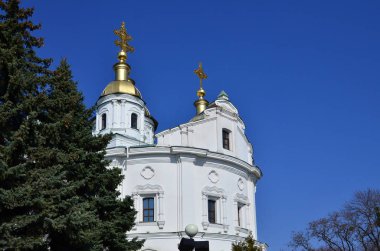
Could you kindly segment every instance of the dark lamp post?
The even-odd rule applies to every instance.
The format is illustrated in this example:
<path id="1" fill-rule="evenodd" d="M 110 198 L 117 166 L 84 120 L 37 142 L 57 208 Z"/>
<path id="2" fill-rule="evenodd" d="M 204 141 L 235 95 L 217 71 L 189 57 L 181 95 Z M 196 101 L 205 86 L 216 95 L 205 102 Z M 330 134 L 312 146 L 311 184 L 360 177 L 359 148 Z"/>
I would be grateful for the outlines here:
<path id="1" fill-rule="evenodd" d="M 186 226 L 185 231 L 185 233 L 191 238 L 182 238 L 178 248 L 181 251 L 209 251 L 209 242 L 207 241 L 196 241 L 192 238 L 198 233 L 198 228 L 195 224 L 190 224 Z"/>

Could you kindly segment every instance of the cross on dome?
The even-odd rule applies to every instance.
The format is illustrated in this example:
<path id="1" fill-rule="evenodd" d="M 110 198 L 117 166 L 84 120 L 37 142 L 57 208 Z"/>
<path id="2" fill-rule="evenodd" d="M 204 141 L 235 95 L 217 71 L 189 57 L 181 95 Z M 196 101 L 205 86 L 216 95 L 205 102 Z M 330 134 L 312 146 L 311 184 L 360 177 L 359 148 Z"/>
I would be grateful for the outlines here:
<path id="1" fill-rule="evenodd" d="M 121 26 L 119 30 L 114 30 L 114 34 L 119 37 L 120 40 L 115 40 L 115 45 L 116 45 L 121 48 L 121 52 L 120 50 L 118 57 L 122 62 L 126 60 L 128 51 L 129 52 L 133 52 L 134 50 L 134 48 L 130 45 L 127 43 L 132 40 L 132 38 L 127 32 L 125 26 L 125 22 L 122 22 Z"/>

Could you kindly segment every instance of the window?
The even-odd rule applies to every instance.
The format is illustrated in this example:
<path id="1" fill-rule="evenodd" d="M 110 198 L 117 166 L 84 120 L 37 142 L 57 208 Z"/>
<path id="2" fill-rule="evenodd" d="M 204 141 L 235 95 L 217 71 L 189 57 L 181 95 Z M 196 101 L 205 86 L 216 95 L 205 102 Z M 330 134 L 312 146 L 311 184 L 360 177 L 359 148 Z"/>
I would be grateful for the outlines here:
<path id="1" fill-rule="evenodd" d="M 154 198 L 150 197 L 143 199 L 143 222 L 154 222 Z"/>
<path id="2" fill-rule="evenodd" d="M 133 113 L 131 115 L 131 128 L 137 129 L 137 118 L 138 118 L 137 114 Z"/>
<path id="3" fill-rule="evenodd" d="M 209 223 L 216 223 L 216 201 L 214 200 L 208 200 L 208 219 Z"/>
<path id="4" fill-rule="evenodd" d="M 238 221 L 238 226 L 242 227 L 243 225 L 243 209 L 244 205 L 240 203 L 238 203 L 238 208 L 237 206 L 238 213 L 237 211 Z"/>
<path id="5" fill-rule="evenodd" d="M 247 196 L 243 194 L 236 194 L 235 197 L 233 204 L 235 209 L 234 210 L 234 216 L 235 228 L 237 232 L 245 231 L 250 228 L 250 219 L 249 206 L 250 204 Z"/>
<path id="6" fill-rule="evenodd" d="M 107 117 L 105 113 L 103 115 L 102 113 L 101 120 L 101 130 L 105 129 L 107 125 Z"/>
<path id="7" fill-rule="evenodd" d="M 223 228 L 223 231 L 226 232 L 228 231 L 227 219 L 226 210 L 226 204 L 227 198 L 223 189 L 215 186 L 209 187 L 207 186 L 202 189 L 202 225 L 204 230 L 207 230 L 209 226 L 214 227 Z M 216 223 L 219 226 L 215 226 Z"/>
<path id="8" fill-rule="evenodd" d="M 135 226 L 132 228 L 135 230 L 140 226 L 153 226 L 157 225 L 159 229 L 163 229 L 165 224 L 164 209 L 164 193 L 163 188 L 159 185 L 146 184 L 144 185 L 139 185 L 135 187 L 132 196 L 134 203 L 134 207 L 137 212 L 135 219 Z"/>
<path id="9" fill-rule="evenodd" d="M 225 149 L 230 150 L 230 131 L 226 129 L 224 129 L 222 130 L 223 144 L 223 148 Z"/>

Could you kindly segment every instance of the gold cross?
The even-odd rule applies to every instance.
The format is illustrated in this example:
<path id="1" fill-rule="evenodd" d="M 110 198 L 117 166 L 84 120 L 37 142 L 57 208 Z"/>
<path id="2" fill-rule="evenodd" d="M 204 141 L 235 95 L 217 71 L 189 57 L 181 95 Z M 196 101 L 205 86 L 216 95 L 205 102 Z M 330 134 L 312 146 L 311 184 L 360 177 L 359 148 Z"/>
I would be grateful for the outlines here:
<path id="1" fill-rule="evenodd" d="M 114 34 L 120 38 L 120 40 L 115 40 L 115 44 L 121 48 L 121 50 L 125 52 L 125 53 L 134 51 L 134 48 L 127 43 L 131 40 L 132 40 L 132 37 L 128 34 L 127 33 L 125 26 L 125 22 L 122 22 L 121 26 L 119 30 L 114 30 Z"/>
<path id="2" fill-rule="evenodd" d="M 200 88 L 203 89 L 202 86 L 203 88 L 202 84 L 202 80 L 207 78 L 207 76 L 205 72 L 204 72 L 202 67 L 202 63 L 200 61 L 199 66 L 195 71 L 194 69 L 194 72 L 198 77 L 200 80 Z"/>

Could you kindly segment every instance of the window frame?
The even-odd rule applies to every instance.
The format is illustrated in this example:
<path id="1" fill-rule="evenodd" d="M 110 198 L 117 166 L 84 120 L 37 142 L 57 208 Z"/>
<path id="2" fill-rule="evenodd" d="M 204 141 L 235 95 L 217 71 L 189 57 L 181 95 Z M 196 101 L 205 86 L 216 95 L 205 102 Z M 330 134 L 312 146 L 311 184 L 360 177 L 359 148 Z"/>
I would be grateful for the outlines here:
<path id="1" fill-rule="evenodd" d="M 134 207 L 137 212 L 135 219 L 135 225 L 132 230 L 135 230 L 140 226 L 152 226 L 157 225 L 159 229 L 163 229 L 165 224 L 164 207 L 164 192 L 162 187 L 159 185 L 144 184 L 146 185 L 139 185 L 134 188 L 134 192 L 132 194 L 132 198 L 134 202 Z M 154 221 L 144 221 L 144 198 L 154 198 Z"/>
<path id="2" fill-rule="evenodd" d="M 143 203 L 141 204 L 143 205 L 142 212 L 143 210 L 142 215 L 143 219 L 142 222 L 155 222 L 156 217 L 155 214 L 156 210 L 155 209 L 155 196 L 147 196 L 142 198 Z M 145 206 L 145 201 L 147 201 L 147 209 Z M 148 212 L 148 215 L 145 215 L 146 212 Z M 150 216 L 149 212 L 153 212 L 152 213 Z M 152 206 L 150 202 L 154 203 L 152 204 Z M 144 220 L 147 218 L 148 218 L 148 220 Z"/>
<path id="3" fill-rule="evenodd" d="M 204 230 L 207 230 L 209 226 L 212 227 L 222 228 L 225 233 L 228 232 L 227 217 L 227 210 L 226 205 L 227 197 L 224 189 L 215 186 L 211 187 L 207 186 L 203 188 L 202 193 L 202 225 Z M 210 222 L 209 215 L 209 210 L 208 205 L 209 200 L 215 201 L 215 222 Z"/>
<path id="4" fill-rule="evenodd" d="M 223 128 L 222 131 L 222 145 L 223 149 L 231 151 L 231 131 L 229 129 Z"/>
<path id="5" fill-rule="evenodd" d="M 238 232 L 245 231 L 250 228 L 251 225 L 250 220 L 250 215 L 249 211 L 250 209 L 250 205 L 249 200 L 247 196 L 243 194 L 239 193 L 235 194 L 234 202 L 233 202 L 235 210 L 235 230 Z"/>
<path id="6" fill-rule="evenodd" d="M 100 130 L 103 130 L 107 128 L 107 115 L 108 114 L 104 113 L 99 117 L 101 117 Z"/>
<path id="7" fill-rule="evenodd" d="M 208 206 L 207 212 L 208 218 L 208 222 L 212 224 L 216 224 L 218 223 L 217 219 L 217 199 L 215 198 L 209 197 L 207 206 Z M 213 207 L 213 210 L 210 209 L 210 201 Z M 211 217 L 210 212 L 214 213 L 213 214 Z"/>
<path id="8" fill-rule="evenodd" d="M 130 118 L 131 124 L 131 128 L 134 129 L 138 130 L 138 117 L 139 117 L 137 113 L 133 112 L 133 114 L 132 112 Z"/>
<path id="9" fill-rule="evenodd" d="M 244 214 L 245 207 L 244 209 L 245 205 L 246 204 L 240 203 L 242 202 L 237 202 L 237 218 L 238 218 L 237 222 L 239 227 L 243 227 L 244 223 L 243 221 L 244 217 L 243 212 Z"/>

